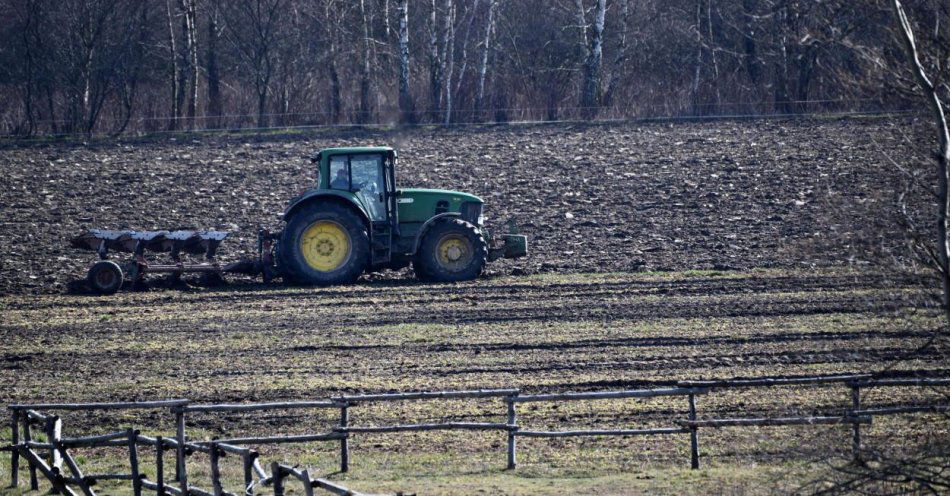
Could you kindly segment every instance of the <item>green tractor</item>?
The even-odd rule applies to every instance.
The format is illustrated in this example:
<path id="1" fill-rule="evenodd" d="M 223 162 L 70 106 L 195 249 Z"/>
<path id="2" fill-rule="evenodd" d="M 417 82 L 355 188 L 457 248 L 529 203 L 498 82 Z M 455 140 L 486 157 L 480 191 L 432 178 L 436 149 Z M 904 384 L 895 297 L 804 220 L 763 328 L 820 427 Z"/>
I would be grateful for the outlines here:
<path id="1" fill-rule="evenodd" d="M 515 258 L 527 255 L 526 238 L 515 233 L 493 237 L 483 225 L 483 200 L 473 195 L 454 191 L 408 188 L 396 189 L 396 152 L 390 147 L 354 147 L 321 150 L 312 160 L 319 165 L 317 186 L 292 200 L 283 215 L 286 225 L 276 243 L 277 268 L 280 274 L 298 283 L 326 285 L 353 281 L 365 271 L 403 268 L 411 264 L 419 279 L 445 282 L 469 280 L 479 276 L 487 262 L 502 258 Z"/>
<path id="2" fill-rule="evenodd" d="M 145 273 L 169 273 L 175 278 L 186 272 L 199 272 L 211 279 L 219 278 L 222 273 L 262 275 L 266 283 L 278 275 L 286 281 L 310 285 L 329 285 L 352 282 L 365 272 L 386 269 L 400 269 L 411 265 L 419 278 L 426 281 L 445 282 L 470 280 L 480 276 L 486 263 L 501 258 L 517 258 L 527 255 L 527 237 L 515 234 L 492 235 L 483 225 L 483 200 L 474 195 L 453 191 L 396 187 L 396 152 L 390 147 L 352 147 L 323 149 L 311 160 L 319 165 L 317 185 L 291 200 L 282 217 L 286 224 L 281 232 L 271 233 L 261 229 L 258 239 L 258 258 L 220 265 L 215 259 L 217 248 L 229 233 L 217 231 L 117 231 L 94 229 L 74 239 L 73 246 L 98 252 L 101 260 L 91 267 L 87 280 L 92 290 L 105 294 L 117 292 L 127 275 L 135 283 L 141 283 Z M 145 251 L 171 252 L 172 264 L 156 264 L 145 261 Z M 133 257 L 122 265 L 109 259 L 109 250 L 133 253 Z M 205 256 L 205 263 L 184 263 L 181 253 Z"/>

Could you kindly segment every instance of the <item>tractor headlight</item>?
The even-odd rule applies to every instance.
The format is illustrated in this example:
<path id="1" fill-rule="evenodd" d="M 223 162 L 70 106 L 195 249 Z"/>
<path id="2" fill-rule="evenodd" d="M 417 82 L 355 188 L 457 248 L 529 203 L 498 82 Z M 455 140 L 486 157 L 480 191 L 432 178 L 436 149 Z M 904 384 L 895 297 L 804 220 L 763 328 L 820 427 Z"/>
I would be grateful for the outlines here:
<path id="1" fill-rule="evenodd" d="M 481 225 L 482 209 L 482 204 L 478 202 L 463 202 L 460 208 L 460 212 L 463 219 L 475 225 Z"/>

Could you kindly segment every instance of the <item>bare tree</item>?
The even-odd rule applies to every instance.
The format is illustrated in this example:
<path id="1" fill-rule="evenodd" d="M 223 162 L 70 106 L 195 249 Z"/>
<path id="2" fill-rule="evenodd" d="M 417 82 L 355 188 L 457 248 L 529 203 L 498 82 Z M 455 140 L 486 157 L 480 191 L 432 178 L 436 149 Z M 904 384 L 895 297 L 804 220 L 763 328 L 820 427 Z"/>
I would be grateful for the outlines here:
<path id="1" fill-rule="evenodd" d="M 452 111 L 452 86 L 455 58 L 455 43 L 456 39 L 455 26 L 456 9 L 453 0 L 445 0 L 445 18 L 444 22 L 445 30 L 443 46 L 444 51 L 442 55 L 442 72 L 445 76 L 444 83 L 445 92 L 444 103 L 445 108 L 444 112 L 443 123 L 447 125 L 450 123 Z"/>
<path id="2" fill-rule="evenodd" d="M 482 43 L 481 59 L 478 71 L 478 76 L 477 91 L 474 106 L 474 115 L 475 121 L 479 122 L 484 119 L 485 84 L 491 50 L 492 35 L 495 26 L 494 15 L 499 0 L 489 0 L 488 8 Z"/>
<path id="3" fill-rule="evenodd" d="M 427 27 L 429 36 L 428 49 L 428 56 L 430 87 L 429 112 L 432 116 L 433 120 L 437 120 L 442 103 L 444 74 L 445 67 L 444 52 L 441 47 L 444 45 L 444 37 L 440 37 L 440 30 L 438 26 L 438 10 L 436 0 L 431 0 L 430 7 L 429 21 Z"/>
<path id="4" fill-rule="evenodd" d="M 360 0 L 359 4 L 362 28 L 362 49 L 360 79 L 359 102 L 359 112 L 357 120 L 360 124 L 365 124 L 370 122 L 372 117 L 372 104 L 370 100 L 371 86 L 371 68 L 372 40 L 370 36 L 370 15 L 365 5 L 365 0 Z"/>
<path id="5" fill-rule="evenodd" d="M 221 123 L 220 117 L 223 112 L 221 92 L 221 78 L 218 57 L 218 41 L 221 35 L 219 16 L 219 9 L 218 0 L 207 0 L 206 18 L 207 22 L 207 31 L 205 69 L 207 82 L 207 113 L 210 118 L 205 120 L 205 125 L 213 129 L 220 127 Z"/>
<path id="6" fill-rule="evenodd" d="M 197 0 L 180 0 L 180 7 L 183 12 L 185 49 L 187 64 L 187 126 L 189 130 L 193 129 L 196 114 L 198 95 L 198 77 L 199 73 L 197 31 Z"/>
<path id="7" fill-rule="evenodd" d="M 942 306 L 945 314 L 950 322 L 950 241 L 948 237 L 950 217 L 950 177 L 948 177 L 948 163 L 950 163 L 950 133 L 946 113 L 947 101 L 943 100 L 950 96 L 950 87 L 947 83 L 945 77 L 950 74 L 950 70 L 938 61 L 936 69 L 943 78 L 937 80 L 936 75 L 929 74 L 920 54 L 913 24 L 900 0 L 892 0 L 892 6 L 899 25 L 899 32 L 903 41 L 907 57 L 918 86 L 933 114 L 938 136 L 938 149 L 935 155 L 937 170 L 937 229 L 935 265 L 940 276 L 942 287 Z M 946 45 L 941 52 L 950 53 L 950 42 L 940 35 L 939 24 L 935 29 L 935 37 Z"/>
<path id="8" fill-rule="evenodd" d="M 182 91 L 180 87 L 180 74 L 174 16 L 172 8 L 172 0 L 166 0 L 166 13 L 169 41 L 169 60 L 171 61 L 169 78 L 171 86 L 171 96 L 170 101 L 172 105 L 169 120 L 168 129 L 171 130 L 177 129 L 179 120 L 181 116 L 181 100 L 180 95 Z"/>
<path id="9" fill-rule="evenodd" d="M 342 110 L 343 106 L 341 93 L 342 93 L 339 75 L 337 68 L 337 36 L 340 31 L 339 20 L 336 16 L 337 12 L 337 4 L 336 0 L 324 0 L 324 23 L 326 27 L 327 48 L 326 63 L 326 68 L 328 76 L 330 80 L 330 88 L 328 102 L 328 107 L 329 121 L 332 123 L 339 123 L 342 116 Z"/>
<path id="10" fill-rule="evenodd" d="M 228 37 L 247 66 L 256 92 L 258 117 L 256 126 L 263 128 L 268 126 L 268 113 L 267 106 L 269 89 L 275 66 L 275 55 L 280 15 L 284 0 L 233 0 L 226 3 L 228 7 L 221 9 L 227 19 L 227 29 Z"/>
<path id="11" fill-rule="evenodd" d="M 621 12 L 620 15 L 620 29 L 618 32 L 619 37 L 618 44 L 610 75 L 610 79 L 602 102 L 603 106 L 610 107 L 613 103 L 614 96 L 617 89 L 624 77 L 627 64 L 628 34 L 630 18 L 629 0 L 619 0 Z"/>
<path id="12" fill-rule="evenodd" d="M 589 49 L 585 49 L 584 72 L 584 81 L 581 102 L 581 107 L 586 118 L 594 118 L 598 113 L 601 79 L 601 71 L 603 48 L 603 36 L 605 20 L 606 0 L 597 0 L 593 21 L 590 26 L 591 33 Z M 583 5 L 583 0 L 577 0 L 577 5 L 579 9 L 578 19 L 584 21 L 585 27 L 584 31 L 586 40 L 586 17 Z"/>
<path id="13" fill-rule="evenodd" d="M 402 123 L 415 124 L 415 116 L 414 105 L 410 90 L 410 58 L 409 35 L 409 17 L 408 0 L 398 0 L 399 24 L 399 39 L 398 43 L 399 61 L 399 96 L 398 100 L 399 104 Z"/>

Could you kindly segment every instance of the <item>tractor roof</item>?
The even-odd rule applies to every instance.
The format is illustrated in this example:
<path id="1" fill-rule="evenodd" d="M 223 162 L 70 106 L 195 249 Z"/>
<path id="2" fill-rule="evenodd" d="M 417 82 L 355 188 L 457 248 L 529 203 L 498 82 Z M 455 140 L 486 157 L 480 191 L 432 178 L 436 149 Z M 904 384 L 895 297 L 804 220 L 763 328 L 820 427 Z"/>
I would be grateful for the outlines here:
<path id="1" fill-rule="evenodd" d="M 320 151 L 320 155 L 350 154 L 363 153 L 393 153 L 393 147 L 381 146 L 376 146 L 374 147 L 343 147 L 327 148 Z"/>

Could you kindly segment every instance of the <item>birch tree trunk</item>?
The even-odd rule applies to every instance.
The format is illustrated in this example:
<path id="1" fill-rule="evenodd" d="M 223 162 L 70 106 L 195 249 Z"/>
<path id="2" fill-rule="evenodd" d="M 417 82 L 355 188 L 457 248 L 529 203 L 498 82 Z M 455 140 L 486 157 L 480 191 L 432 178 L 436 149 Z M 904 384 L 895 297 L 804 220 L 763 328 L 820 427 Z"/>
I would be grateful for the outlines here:
<path id="1" fill-rule="evenodd" d="M 452 0 L 445 0 L 445 36 L 444 40 L 445 48 L 445 52 L 443 56 L 445 80 L 444 82 L 445 92 L 445 110 L 443 120 L 443 124 L 447 125 L 451 123 L 452 105 L 452 84 L 454 67 L 455 51 L 455 30 L 454 23 L 456 10 Z"/>
<path id="2" fill-rule="evenodd" d="M 759 62 L 757 52 L 755 25 L 753 18 L 756 10 L 757 0 L 743 0 L 742 5 L 743 9 L 742 13 L 743 19 L 743 45 L 746 71 L 751 87 L 757 96 L 759 92 Z"/>
<path id="3" fill-rule="evenodd" d="M 412 98 L 410 91 L 410 82 L 409 61 L 410 57 L 409 44 L 408 0 L 399 0 L 398 8 L 399 16 L 399 40 L 398 44 L 399 58 L 399 103 L 402 122 L 412 125 L 415 124 L 415 118 Z"/>
<path id="4" fill-rule="evenodd" d="M 774 104 L 776 113 L 787 114 L 791 113 L 788 88 L 788 41 L 787 28 L 788 6 L 787 0 L 782 0 L 774 15 L 774 26 L 776 35 L 779 37 L 778 54 L 774 63 L 773 68 Z"/>
<path id="5" fill-rule="evenodd" d="M 602 102 L 604 107 L 610 107 L 613 103 L 615 93 L 618 86 L 623 79 L 626 73 L 629 21 L 629 0 L 620 0 L 621 16 L 621 23 L 617 53 L 613 63 L 613 67 L 607 89 Z"/>
<path id="6" fill-rule="evenodd" d="M 721 101 L 721 89 L 719 83 L 720 73 L 718 60 L 716 52 L 712 47 L 716 46 L 717 33 L 720 29 L 713 14 L 713 0 L 706 0 L 707 36 L 707 42 L 706 46 L 712 66 L 712 70 L 713 82 L 712 87 L 715 96 L 712 107 L 706 110 L 708 113 L 719 114 L 719 105 Z"/>
<path id="7" fill-rule="evenodd" d="M 430 6 L 431 10 L 429 18 L 429 54 L 430 90 L 430 107 L 429 111 L 432 116 L 433 120 L 437 120 L 441 106 L 443 75 L 443 62 L 441 58 L 441 53 L 439 41 L 439 31 L 437 23 L 437 9 L 436 0 L 431 0 Z"/>
<path id="8" fill-rule="evenodd" d="M 474 0 L 470 8 L 466 8 L 467 19 L 465 32 L 462 39 L 462 50 L 459 58 L 461 63 L 453 90 L 456 96 L 461 93 L 462 86 L 465 79 L 465 74 L 468 68 L 468 49 L 471 37 L 471 32 L 477 13 L 478 8 L 480 4 L 480 0 Z"/>
<path id="9" fill-rule="evenodd" d="M 704 50 L 702 36 L 702 26 L 703 0 L 696 0 L 695 31 L 695 39 L 696 47 L 694 67 L 694 75 L 690 93 L 691 106 L 693 115 L 701 115 L 703 112 L 703 108 L 700 95 L 700 89 L 702 78 L 703 54 Z"/>
<path id="10" fill-rule="evenodd" d="M 174 17 L 172 11 L 171 0 L 166 0 L 166 13 L 169 36 L 169 43 L 171 67 L 170 79 L 171 87 L 171 112 L 168 125 L 168 130 L 176 130 L 181 113 L 179 93 L 180 93 L 178 55 L 174 22 Z"/>
<path id="11" fill-rule="evenodd" d="M 335 124 L 340 122 L 342 114 L 342 108 L 341 85 L 338 72 L 336 66 L 336 35 L 337 21 L 332 16 L 335 9 L 335 0 L 325 0 L 325 24 L 327 32 L 328 45 L 327 64 L 327 70 L 330 81 L 330 92 L 328 106 L 328 111 L 331 123 Z"/>
<path id="12" fill-rule="evenodd" d="M 939 86 L 934 83 L 921 62 L 912 26 L 900 0 L 893 0 L 892 5 L 897 18 L 911 68 L 933 114 L 938 130 L 939 149 L 935 156 L 937 163 L 937 201 L 939 202 L 937 214 L 937 268 L 942 284 L 942 304 L 945 317 L 950 321 L 950 241 L 948 237 L 950 214 L 950 176 L 948 176 L 948 165 L 950 165 L 950 129 L 946 114 L 946 103 L 941 99 Z"/>
<path id="13" fill-rule="evenodd" d="M 194 123 L 196 112 L 198 93 L 198 76 L 199 72 L 198 59 L 197 32 L 196 21 L 197 23 L 196 0 L 183 0 L 182 5 L 184 13 L 187 55 L 189 62 L 189 72 L 187 103 L 187 126 L 189 130 L 194 129 Z"/>
<path id="14" fill-rule="evenodd" d="M 595 118 L 598 112 L 601 81 L 601 73 L 603 42 L 603 35 L 605 20 L 606 0 L 597 0 L 597 4 L 593 23 L 591 27 L 590 47 L 587 51 L 584 69 L 584 86 L 581 104 L 584 116 L 588 119 Z M 586 18 L 582 9 L 579 13 L 581 18 Z M 582 0 L 578 0 L 578 4 L 582 4 Z"/>
<path id="15" fill-rule="evenodd" d="M 486 76 L 488 68 L 491 43 L 491 37 L 494 27 L 494 13 L 499 0 L 489 0 L 487 16 L 482 46 L 481 59 L 478 74 L 477 90 L 474 107 L 474 120 L 477 122 L 484 120 L 484 107 L 485 85 Z"/>
<path id="16" fill-rule="evenodd" d="M 205 121 L 205 127 L 215 129 L 221 126 L 220 117 L 222 113 L 222 107 L 220 85 L 220 73 L 218 64 L 217 43 L 219 35 L 218 20 L 219 15 L 217 1 L 213 0 L 208 7 L 206 67 L 208 105 L 207 114 L 211 117 Z"/>
<path id="17" fill-rule="evenodd" d="M 362 23 L 363 44 L 360 83 L 359 102 L 359 111 L 358 122 L 363 125 L 371 121 L 372 105 L 370 101 L 371 83 L 370 79 L 371 75 L 371 46 L 369 18 L 365 4 L 365 0 L 361 0 L 359 5 Z"/>

